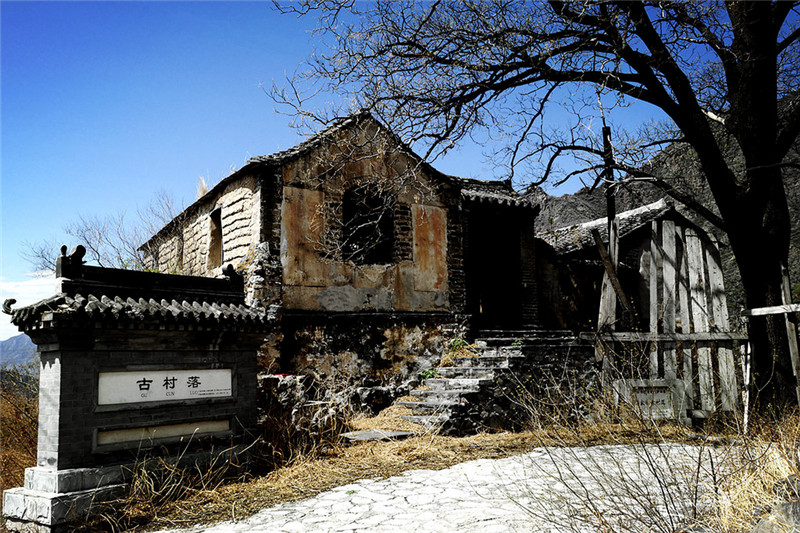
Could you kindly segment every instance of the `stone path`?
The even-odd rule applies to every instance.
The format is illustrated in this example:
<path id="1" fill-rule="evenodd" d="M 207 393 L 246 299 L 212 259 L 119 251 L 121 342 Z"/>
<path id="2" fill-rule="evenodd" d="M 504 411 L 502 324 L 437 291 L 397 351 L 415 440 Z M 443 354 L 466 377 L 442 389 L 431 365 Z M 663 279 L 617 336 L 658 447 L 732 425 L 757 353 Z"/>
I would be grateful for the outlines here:
<path id="1" fill-rule="evenodd" d="M 599 531 L 602 521 L 613 531 L 643 531 L 645 519 L 672 526 L 669 531 L 677 529 L 680 518 L 688 513 L 693 487 L 690 480 L 698 472 L 698 457 L 702 456 L 701 476 L 707 462 L 709 449 L 682 445 L 607 446 L 541 449 L 519 456 L 495 460 L 484 459 L 462 463 L 445 470 L 415 470 L 387 479 L 366 479 L 319 494 L 315 497 L 266 509 L 245 520 L 169 531 L 173 533 L 373 532 L 378 533 L 411 532 L 415 533 L 588 532 Z M 715 452 L 715 468 L 719 468 L 719 452 Z"/>

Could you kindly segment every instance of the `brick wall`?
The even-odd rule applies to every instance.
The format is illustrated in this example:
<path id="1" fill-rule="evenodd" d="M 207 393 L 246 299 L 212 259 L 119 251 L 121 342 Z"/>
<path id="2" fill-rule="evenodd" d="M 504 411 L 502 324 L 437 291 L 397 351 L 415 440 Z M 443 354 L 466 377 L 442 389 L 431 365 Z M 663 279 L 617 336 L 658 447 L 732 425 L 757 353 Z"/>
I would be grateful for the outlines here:
<path id="1" fill-rule="evenodd" d="M 215 331 L 106 330 L 73 328 L 63 335 L 50 331 L 48 340 L 33 334 L 35 342 L 46 340 L 41 353 L 41 365 L 38 466 L 59 470 L 128 461 L 132 460 L 140 446 L 138 442 L 97 448 L 95 441 L 96 431 L 157 426 L 185 422 L 212 420 L 230 420 L 232 430 L 240 435 L 243 429 L 255 427 L 256 350 L 242 351 L 238 344 L 245 336 Z M 210 368 L 232 368 L 233 398 L 129 404 L 121 406 L 97 406 L 98 372 L 148 370 L 212 369 Z"/>

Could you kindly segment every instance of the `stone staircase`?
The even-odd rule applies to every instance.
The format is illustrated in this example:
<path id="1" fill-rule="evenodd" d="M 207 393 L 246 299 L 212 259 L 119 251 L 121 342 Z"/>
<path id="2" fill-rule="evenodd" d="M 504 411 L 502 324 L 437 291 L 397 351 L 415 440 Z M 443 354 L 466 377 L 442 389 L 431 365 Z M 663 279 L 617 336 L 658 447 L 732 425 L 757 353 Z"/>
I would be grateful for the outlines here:
<path id="1" fill-rule="evenodd" d="M 414 414 L 402 417 L 445 434 L 459 434 L 472 433 L 485 429 L 511 429 L 510 411 L 512 402 L 508 392 L 508 377 L 513 374 L 522 373 L 535 367 L 542 368 L 560 359 L 562 355 L 578 349 L 582 357 L 593 355 L 593 350 L 579 339 L 573 332 L 557 330 L 487 330 L 480 332 L 471 349 L 472 355 L 453 358 L 453 365 L 437 368 L 437 375 L 423 380 L 421 386 L 409 393 L 416 401 L 402 401 L 395 404 L 411 409 Z"/>

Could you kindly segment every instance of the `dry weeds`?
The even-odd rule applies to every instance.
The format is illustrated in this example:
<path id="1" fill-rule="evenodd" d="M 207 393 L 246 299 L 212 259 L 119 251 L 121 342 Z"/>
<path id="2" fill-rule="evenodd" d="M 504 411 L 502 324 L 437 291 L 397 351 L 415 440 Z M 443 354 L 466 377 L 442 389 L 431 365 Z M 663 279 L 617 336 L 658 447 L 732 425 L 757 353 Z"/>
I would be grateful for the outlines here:
<path id="1" fill-rule="evenodd" d="M 467 437 L 447 437 L 424 431 L 421 426 L 399 419 L 409 410 L 394 405 L 375 417 L 357 419 L 352 422 L 352 429 L 417 430 L 419 435 L 403 440 L 367 442 L 350 445 L 340 444 L 313 457 L 300 457 L 288 465 L 262 476 L 222 486 L 212 491 L 195 490 L 183 500 L 165 505 L 141 530 L 188 526 L 193 524 L 245 518 L 264 508 L 311 497 L 330 489 L 364 479 L 393 477 L 409 470 L 423 469 L 440 470 L 469 460 L 502 458 L 524 453 L 545 445 L 559 446 L 641 442 L 648 435 L 622 425 L 589 426 L 576 430 L 555 429 L 510 433 L 483 433 Z M 652 439 L 658 438 L 658 434 L 679 440 L 688 438 L 684 428 L 668 425 L 648 434 Z"/>
<path id="2" fill-rule="evenodd" d="M 0 490 L 23 485 L 25 468 L 36 464 L 38 429 L 38 415 L 37 382 L 34 377 L 32 364 L 22 367 L 2 369 L 0 380 L 0 449 Z"/>

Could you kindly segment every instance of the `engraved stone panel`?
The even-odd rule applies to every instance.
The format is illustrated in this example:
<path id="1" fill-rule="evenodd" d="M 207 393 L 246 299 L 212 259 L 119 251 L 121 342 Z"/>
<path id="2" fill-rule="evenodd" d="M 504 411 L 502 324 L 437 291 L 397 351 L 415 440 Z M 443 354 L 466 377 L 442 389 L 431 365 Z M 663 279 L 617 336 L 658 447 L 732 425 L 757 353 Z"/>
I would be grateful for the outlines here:
<path id="1" fill-rule="evenodd" d="M 148 402 L 232 397 L 232 376 L 231 369 L 194 369 L 192 370 L 155 370 L 112 372 L 100 372 L 98 378 L 98 405 L 110 405 Z"/>

